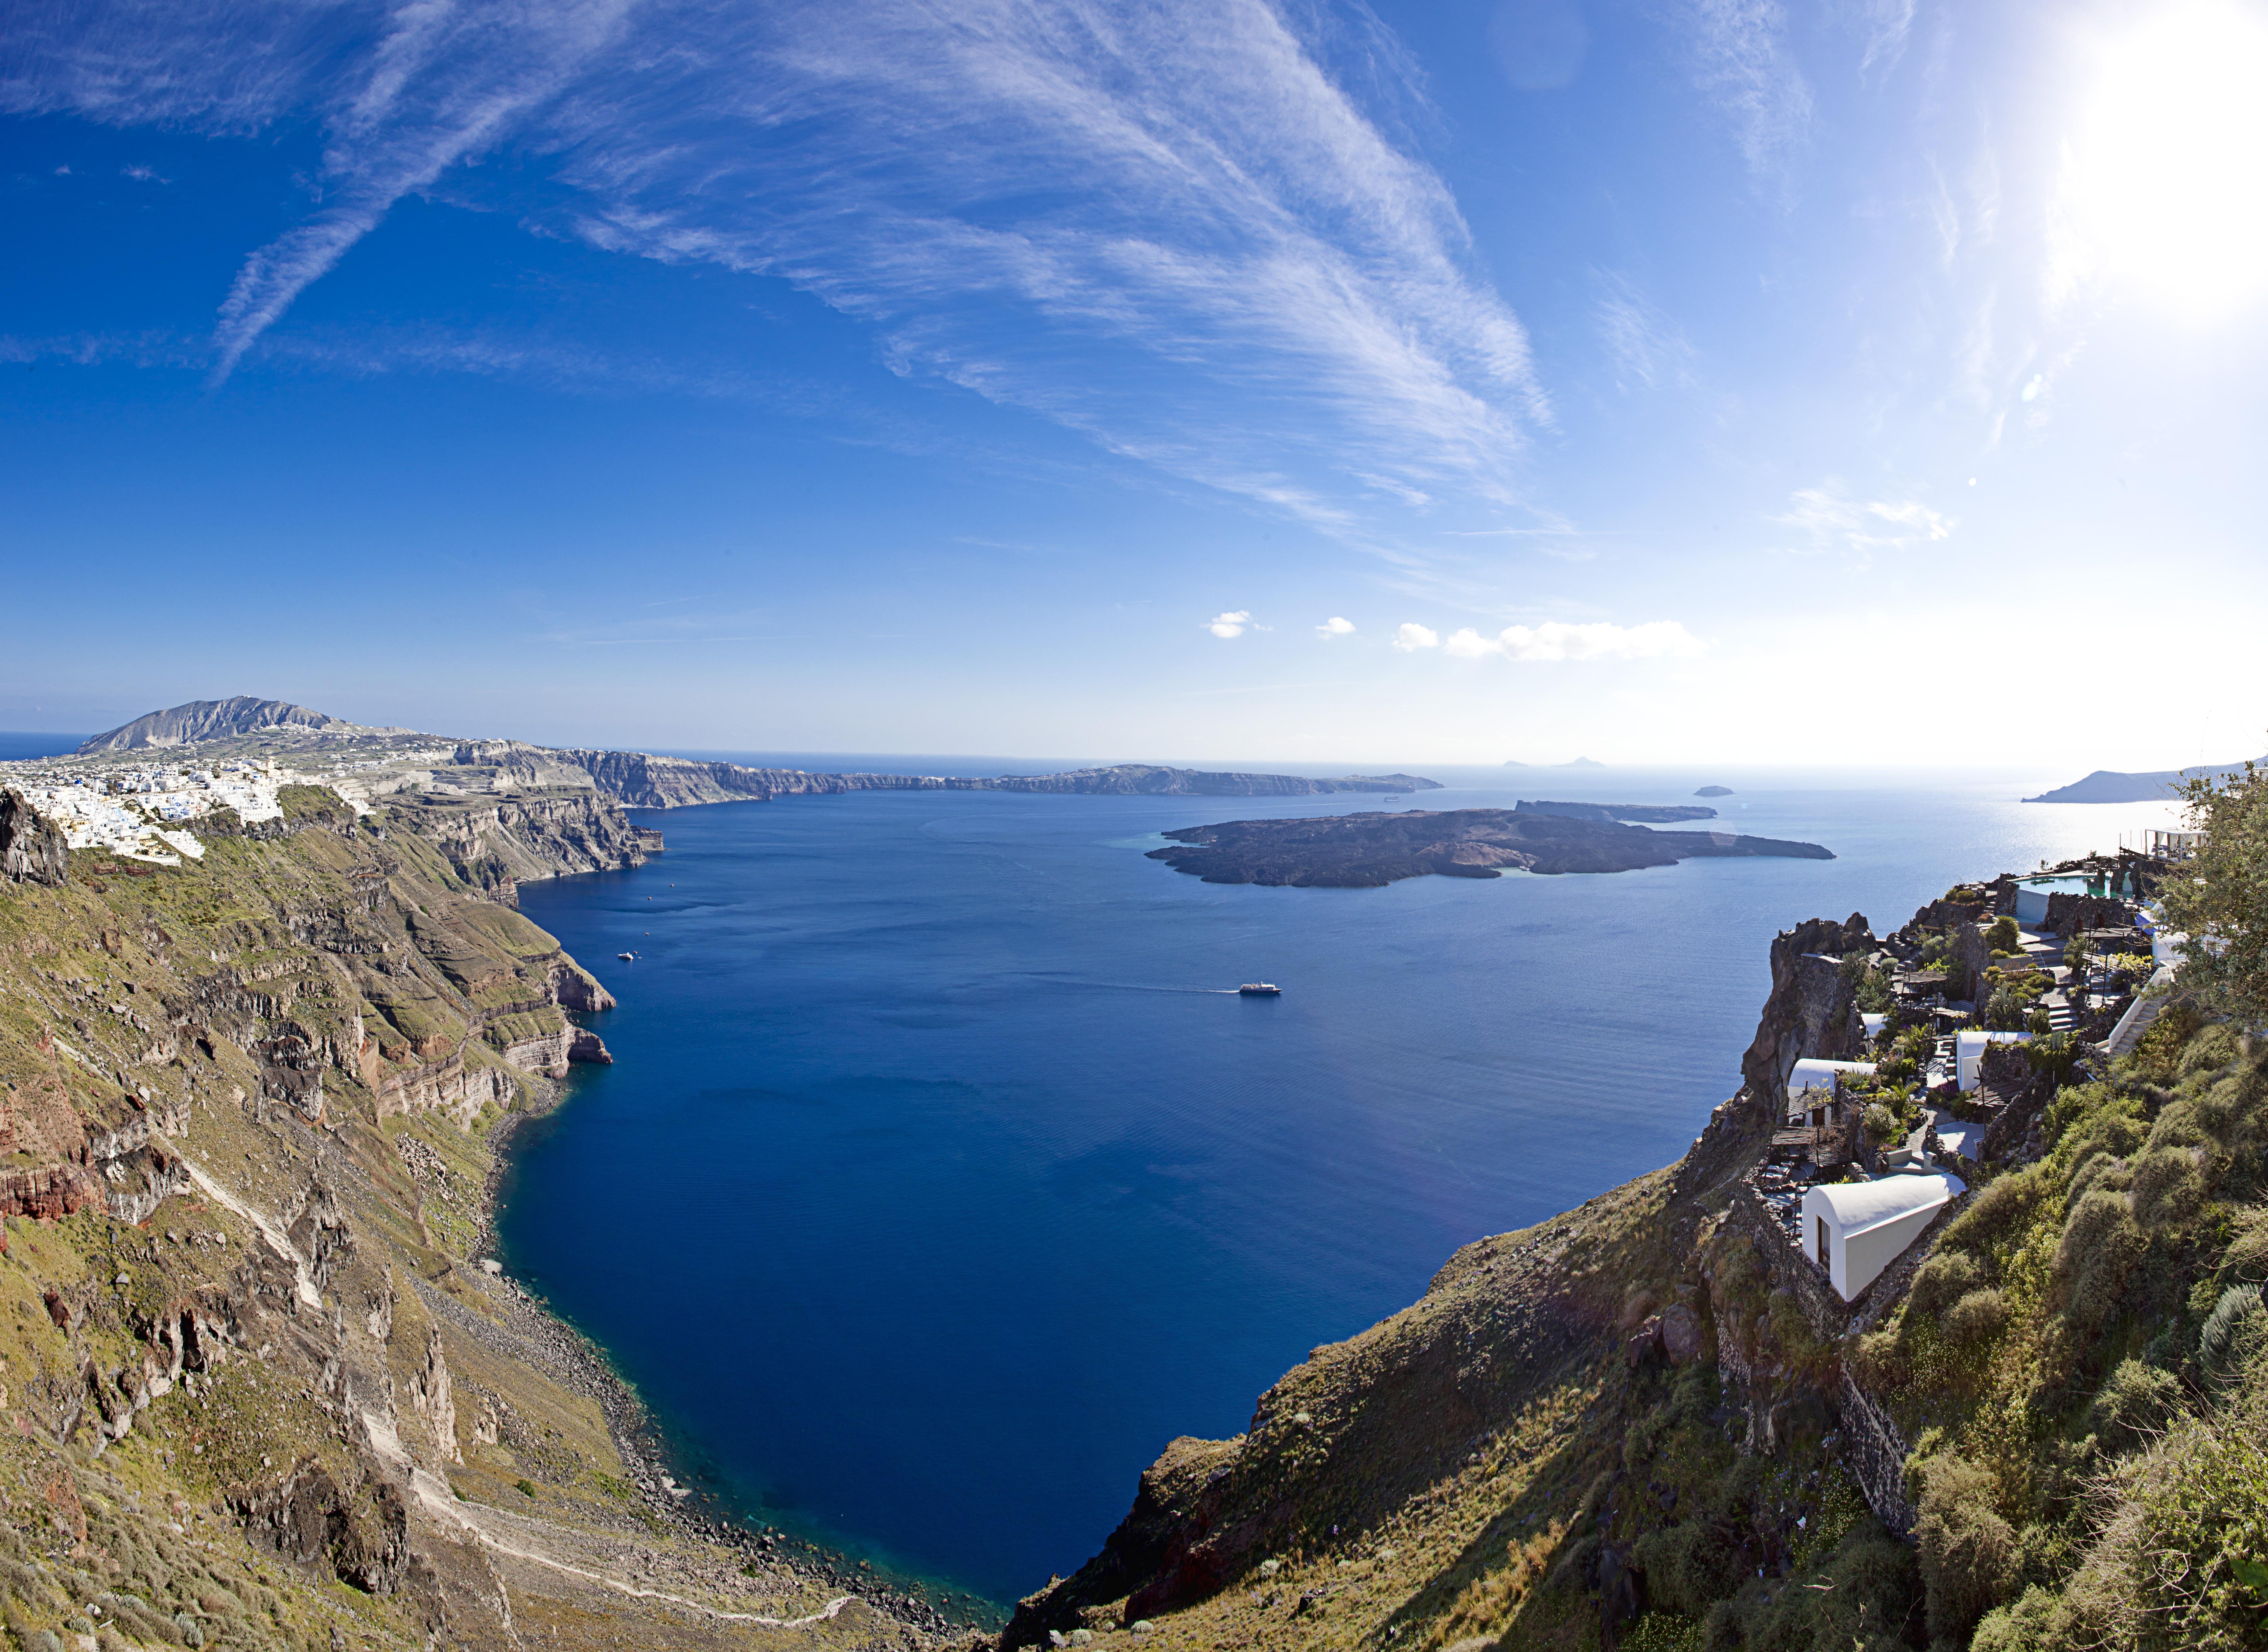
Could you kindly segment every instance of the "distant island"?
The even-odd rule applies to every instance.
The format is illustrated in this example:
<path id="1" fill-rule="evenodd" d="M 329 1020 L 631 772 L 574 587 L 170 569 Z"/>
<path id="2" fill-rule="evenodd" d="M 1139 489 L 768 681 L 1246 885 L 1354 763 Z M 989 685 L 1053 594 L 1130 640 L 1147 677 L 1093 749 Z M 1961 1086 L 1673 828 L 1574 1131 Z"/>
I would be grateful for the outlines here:
<path id="1" fill-rule="evenodd" d="M 1567 819 L 1657 824 L 1715 818 L 1717 811 L 1712 807 L 1693 805 L 1657 805 L 1522 800 L 1516 801 L 1515 812 L 1550 815 Z"/>
<path id="2" fill-rule="evenodd" d="M 2246 765 L 2240 763 L 2164 771 L 2131 772 L 2096 770 L 2077 782 L 2021 801 L 2034 803 L 2110 804 L 2169 800 L 2183 782 L 2202 775 L 2221 780 L 2242 775 Z M 2268 766 L 2268 757 L 2257 760 Z"/>
<path id="3" fill-rule="evenodd" d="M 1517 810 L 1476 809 L 1445 811 L 1369 812 L 1318 819 L 1247 820 L 1179 829 L 1162 833 L 1175 841 L 1149 855 L 1209 883 L 1310 887 L 1378 887 L 1401 879 L 1432 875 L 1479 878 L 1498 877 L 1506 869 L 1546 874 L 1613 872 L 1671 864 L 1693 857 L 1748 856 L 1833 859 L 1822 846 L 1715 832 L 1657 832 L 1643 826 Z"/>
<path id="4" fill-rule="evenodd" d="M 1697 797 L 1715 797 L 1734 795 L 1732 789 L 1720 785 L 1712 784 L 1697 789 L 1693 795 Z"/>

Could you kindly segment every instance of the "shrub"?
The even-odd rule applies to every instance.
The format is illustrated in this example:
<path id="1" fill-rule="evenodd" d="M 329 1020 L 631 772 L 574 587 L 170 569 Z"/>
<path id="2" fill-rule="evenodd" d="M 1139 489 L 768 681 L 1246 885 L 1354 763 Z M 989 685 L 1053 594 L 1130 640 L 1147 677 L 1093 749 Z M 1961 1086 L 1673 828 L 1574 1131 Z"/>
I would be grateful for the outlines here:
<path id="1" fill-rule="evenodd" d="M 2051 1193 L 2044 1164 L 2003 1174 L 1984 1187 L 1945 1232 L 1941 1249 L 1963 1249 L 1981 1253 L 1993 1249 L 2030 1224 Z"/>
<path id="2" fill-rule="evenodd" d="M 2190 1039 L 2176 1068 L 2180 1076 L 2185 1077 L 2216 1071 L 2235 1061 L 2241 1051 L 2237 1032 L 2225 1023 L 2205 1026 Z"/>
<path id="3" fill-rule="evenodd" d="M 2186 1146 L 2154 1147 L 2133 1162 L 2131 1201 L 2135 1215 L 2145 1225 L 2157 1230 L 2190 1226 L 2201 1212 L 2205 1189 L 2196 1151 Z"/>
<path id="4" fill-rule="evenodd" d="M 2036 1584 L 2027 1588 L 2019 1600 L 1990 1612 L 1978 1624 L 1970 1644 L 1970 1652 L 2039 1652 L 2049 1644 L 2055 1616 L 2056 1597 Z"/>
<path id="5" fill-rule="evenodd" d="M 1747 1641 L 1749 1652 L 1813 1652 L 1813 1648 L 1834 1648 L 1836 1652 L 1904 1652 L 1902 1629 L 1912 1595 L 1914 1564 L 1911 1553 L 1869 1522 L 1845 1538 L 1828 1558 L 1819 1576 L 1800 1580 L 1754 1615 Z"/>
<path id="6" fill-rule="evenodd" d="M 1998 952 L 2016 953 L 2021 948 L 2021 937 L 2019 926 L 2014 915 L 2004 914 L 1995 919 L 1984 931 L 1984 938 L 1989 949 Z"/>
<path id="7" fill-rule="evenodd" d="M 1960 1298 L 1944 1317 L 1945 1333 L 1957 1347 L 1973 1353 L 1981 1351 L 2002 1334 L 2008 1322 L 2008 1309 L 2000 1290 L 1987 1289 L 1970 1292 Z"/>
<path id="8" fill-rule="evenodd" d="M 1909 1299 L 1911 1311 L 1933 1318 L 1940 1318 L 1949 1307 L 1984 1283 L 1984 1272 L 1971 1254 L 1960 1251 L 1941 1250 L 1929 1259 L 1917 1273 L 1911 1286 Z"/>
<path id="9" fill-rule="evenodd" d="M 2268 1613 L 2268 1368 L 2255 1362 L 2225 1403 L 2204 1417 L 2178 1420 L 2122 1479 L 2123 1498 L 2103 1525 L 2102 1538 L 2073 1576 L 2055 1615 L 2053 1646 L 2131 1645 L 2233 1651 L 2260 1646 L 2264 1613 Z"/>
<path id="10" fill-rule="evenodd" d="M 2085 1194 L 2073 1208 L 2063 1233 L 2056 1260 L 2056 1272 L 2066 1291 L 2066 1311 L 2083 1323 L 2098 1324 L 2114 1305 L 2128 1275 L 2147 1244 L 2134 1221 L 2125 1195 L 2098 1188 Z"/>
<path id="11" fill-rule="evenodd" d="M 1868 1105 L 1862 1116 L 1862 1127 L 1868 1139 L 1877 1146 L 1886 1145 L 1904 1134 L 1897 1113 L 1884 1103 L 1878 1101 Z"/>
<path id="12" fill-rule="evenodd" d="M 1650 1610 L 1624 1634 L 1618 1643 L 1624 1652 L 1699 1652 L 1702 1634 L 1701 1626 L 1694 1620 Z"/>
<path id="13" fill-rule="evenodd" d="M 1984 1012 L 1984 1024 L 1987 1030 L 2010 1032 L 2022 1030 L 2028 1005 L 2021 991 L 2011 986 L 2003 986 L 1995 989 L 1987 1000 Z"/>
<path id="14" fill-rule="evenodd" d="M 1933 1640 L 1961 1641 L 1982 1616 L 2012 1591 L 2018 1577 L 2019 1558 L 2015 1531 L 1993 1507 L 1997 1487 L 1992 1477 L 1979 1466 L 1948 1454 L 1926 1458 L 1918 1466 L 1921 1491 L 1916 1533 L 1919 1568 L 1926 1590 L 1927 1629 Z"/>
<path id="15" fill-rule="evenodd" d="M 1879 1394 L 1890 1392 L 1908 1381 L 1911 1374 L 1898 1334 L 1896 1331 L 1884 1330 L 1869 1333 L 1845 1342 L 1845 1359 L 1852 1376 L 1862 1389 Z"/>
<path id="16" fill-rule="evenodd" d="M 2098 1150 L 2087 1155 L 2073 1175 L 2066 1198 L 2066 1215 L 2089 1191 L 2098 1186 L 2112 1191 L 2124 1191 L 2130 1186 L 2132 1179 L 2131 1167 L 2107 1152 Z"/>
<path id="17" fill-rule="evenodd" d="M 1670 1610 L 1697 1618 L 1705 1613 L 1712 1603 L 1737 1590 L 1742 1574 L 1738 1561 L 1739 1544 L 1734 1529 L 1717 1519 L 1705 1516 L 1643 1534 L 1634 1549 L 1633 1560 L 1645 1574 L 1650 1599 Z"/>
<path id="18" fill-rule="evenodd" d="M 2260 1284 L 2235 1284 L 2224 1289 L 2200 1333 L 2199 1361 L 2210 1379 L 2223 1383 L 2235 1376 L 2245 1362 L 2268 1340 L 2268 1310 L 2264 1308 Z"/>
<path id="19" fill-rule="evenodd" d="M 2065 1081 L 2077 1064 L 2081 1053 L 2077 1040 L 2070 1033 L 2051 1033 L 2045 1024 L 2045 1011 L 2035 1010 L 2031 1016 L 2043 1024 L 2033 1029 L 2039 1036 L 2022 1046 L 2026 1060 L 2036 1073 L 2045 1074 L 2059 1084 Z"/>
<path id="20" fill-rule="evenodd" d="M 2130 1358 L 2117 1367 L 2098 1391 L 2087 1413 L 2087 1426 L 2104 1448 L 2114 1452 L 2126 1451 L 2162 1429 L 2174 1414 L 2180 1400 L 2180 1383 L 2171 1373 Z"/>

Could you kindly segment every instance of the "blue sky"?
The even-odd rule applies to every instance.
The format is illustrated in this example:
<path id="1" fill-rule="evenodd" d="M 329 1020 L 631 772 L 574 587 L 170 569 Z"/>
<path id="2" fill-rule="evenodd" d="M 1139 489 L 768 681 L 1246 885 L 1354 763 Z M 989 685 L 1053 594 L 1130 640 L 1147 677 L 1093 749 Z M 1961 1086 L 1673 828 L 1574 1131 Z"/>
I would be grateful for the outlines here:
<path id="1" fill-rule="evenodd" d="M 2268 253 L 2257 210 L 2268 143 L 2268 11 L 2208 0 L 2150 6 L 1742 0 L 1350 4 L 799 3 L 187 3 L 11 5 L 0 43 L 0 166 L 13 254 L 0 271 L 0 508 L 13 624 L 0 669 L 0 727 L 93 728 L 175 701 L 247 691 L 442 731 L 677 747 L 1034 753 L 1194 760 L 1995 762 L 2155 767 L 2260 750 L 2258 482 Z"/>

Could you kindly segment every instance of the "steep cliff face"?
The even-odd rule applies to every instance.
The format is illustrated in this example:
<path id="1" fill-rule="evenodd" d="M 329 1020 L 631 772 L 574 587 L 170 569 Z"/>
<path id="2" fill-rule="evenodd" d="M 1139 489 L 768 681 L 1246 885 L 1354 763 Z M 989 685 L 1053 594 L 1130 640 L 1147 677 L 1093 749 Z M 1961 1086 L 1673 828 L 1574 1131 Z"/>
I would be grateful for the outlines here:
<path id="1" fill-rule="evenodd" d="M 456 855 L 507 834 L 525 850 L 549 804 L 441 823 L 417 806 L 357 816 L 328 794 L 297 788 L 273 836 L 210 838 L 202 861 L 151 872 L 93 855 L 71 855 L 61 881 L 0 883 L 0 1613 L 17 1643 L 288 1648 L 923 1644 L 922 1634 L 855 1601 L 818 1567 L 685 1526 L 638 1437 L 613 1427 L 636 1412 L 571 1337 L 475 1261 L 498 1134 L 573 1059 L 606 1059 L 597 1036 L 566 1017 L 614 1001 L 555 941 L 466 878 Z"/>
<path id="2" fill-rule="evenodd" d="M 659 807 L 804 795 L 833 795 L 871 790 L 961 791 L 990 790 L 1045 794 L 1249 797 L 1395 792 L 1439 789 L 1435 782 L 1406 775 L 1313 779 L 1301 776 L 1200 771 L 1143 765 L 1125 765 L 1036 776 L 930 776 L 863 773 L 831 774 L 738 765 L 634 753 L 577 749 L 547 753 L 580 767 L 600 792 L 630 807 Z M 460 748 L 466 760 L 513 760 L 494 743 Z"/>
<path id="3" fill-rule="evenodd" d="M 615 803 L 592 790 L 556 789 L 490 797 L 405 797 L 389 801 L 390 811 L 400 824 L 437 845 L 446 857 L 454 877 L 505 904 L 513 903 L 519 883 L 573 873 L 642 866 L 659 846 L 658 835 L 635 826 Z"/>

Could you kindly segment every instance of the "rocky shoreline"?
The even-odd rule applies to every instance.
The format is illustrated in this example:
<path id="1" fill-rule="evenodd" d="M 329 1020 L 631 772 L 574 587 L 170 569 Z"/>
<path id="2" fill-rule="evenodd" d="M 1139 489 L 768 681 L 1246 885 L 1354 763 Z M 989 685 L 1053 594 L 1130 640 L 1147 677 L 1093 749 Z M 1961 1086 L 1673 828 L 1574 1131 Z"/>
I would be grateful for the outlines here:
<path id="1" fill-rule="evenodd" d="M 505 1116 L 489 1133 L 490 1164 L 477 1206 L 479 1265 L 458 1274 L 482 1294 L 504 1325 L 473 1311 L 435 1286 L 412 1275 L 422 1301 L 457 1329 L 504 1358 L 530 1361 L 562 1387 L 597 1403 L 648 1520 L 676 1536 L 737 1552 L 753 1562 L 857 1597 L 876 1612 L 930 1637 L 969 1634 L 972 1648 L 983 1648 L 1007 1620 L 1007 1608 L 988 1601 L 981 1612 L 951 1615 L 917 1592 L 875 1588 L 880 1580 L 869 1563 L 768 1528 L 752 1528 L 730 1517 L 704 1494 L 666 1472 L 670 1454 L 662 1431 L 634 1387 L 615 1371 L 602 1347 L 509 1274 L 494 1258 L 497 1198 L 515 1135 L 524 1124 L 549 1114 L 566 1100 L 564 1081 L 538 1080 L 531 1083 L 535 1103 Z M 721 1588 L 726 1579 L 698 1579 Z"/>

